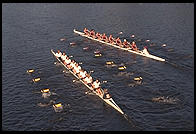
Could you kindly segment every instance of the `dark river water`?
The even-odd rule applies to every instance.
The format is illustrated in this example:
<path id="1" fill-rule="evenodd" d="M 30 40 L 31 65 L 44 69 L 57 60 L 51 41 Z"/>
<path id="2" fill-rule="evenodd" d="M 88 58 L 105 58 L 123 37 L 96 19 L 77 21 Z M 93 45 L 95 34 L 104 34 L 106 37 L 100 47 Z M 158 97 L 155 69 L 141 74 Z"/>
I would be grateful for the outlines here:
<path id="1" fill-rule="evenodd" d="M 161 3 L 140 3 L 132 4 L 126 3 L 120 4 L 107 3 L 103 4 L 99 3 L 51 4 L 24 4 L 4 3 L 2 6 L 2 129 L 7 130 L 28 131 L 32 130 L 73 131 L 141 131 L 194 131 L 194 4 L 188 3 L 173 4 Z M 114 100 L 129 117 L 128 121 L 119 113 L 93 94 L 85 94 L 88 89 L 78 81 L 72 82 L 76 79 L 62 67 L 59 63 L 55 64 L 56 60 L 50 51 L 51 49 L 64 51 L 78 62 L 82 62 L 81 67 L 88 71 L 95 71 L 91 74 L 94 79 L 102 81 L 108 81 L 101 86 L 108 89 Z M 125 38 L 129 41 L 136 41 L 137 46 L 141 49 L 146 45 L 150 53 L 160 57 L 165 58 L 167 62 L 160 62 L 124 51 L 84 38 L 73 33 L 74 28 L 82 32 L 85 27 L 102 33 L 111 34 L 115 37 Z M 62 112 L 56 113 L 51 105 L 53 101 L 62 103 L 64 107 Z M 43 98 L 39 90 L 44 88 L 49 88 L 53 94 L 48 98 Z M 94 51 L 98 49 L 102 52 L 102 57 L 94 57 Z M 106 61 L 112 61 L 117 65 L 113 67 L 106 66 Z M 119 64 L 124 64 L 127 68 L 123 71 L 118 70 Z M 136 83 L 133 79 L 140 76 L 143 78 L 141 83 Z M 34 73 L 30 74 L 26 72 L 29 69 L 35 69 Z M 42 79 L 35 83 L 31 80 L 38 77 Z M 163 100 L 157 101 L 157 97 L 163 97 Z M 60 41 L 61 38 L 65 38 L 65 41 Z M 75 45 L 70 45 L 71 42 L 75 42 Z M 84 47 L 88 47 L 88 50 L 83 50 Z M 129 37 L 134 34 L 134 38 Z M 119 34 L 122 30 L 123 34 Z"/>

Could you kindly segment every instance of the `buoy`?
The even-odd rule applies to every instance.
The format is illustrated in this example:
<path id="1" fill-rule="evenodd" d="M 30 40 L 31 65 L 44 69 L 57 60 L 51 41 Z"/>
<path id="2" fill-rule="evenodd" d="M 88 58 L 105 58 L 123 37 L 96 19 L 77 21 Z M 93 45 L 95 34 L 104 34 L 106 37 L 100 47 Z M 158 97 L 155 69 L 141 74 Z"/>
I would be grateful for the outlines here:
<path id="1" fill-rule="evenodd" d="M 50 92 L 49 88 L 47 89 L 42 89 L 41 91 L 42 93 L 46 93 Z"/>
<path id="2" fill-rule="evenodd" d="M 134 80 L 137 81 L 142 80 L 142 77 L 135 77 Z"/>
<path id="3" fill-rule="evenodd" d="M 122 70 L 126 69 L 126 66 L 122 66 L 117 68 L 120 70 Z"/>
<path id="4" fill-rule="evenodd" d="M 40 81 L 40 78 L 37 78 L 33 79 L 34 82 L 36 82 Z"/>
<path id="5" fill-rule="evenodd" d="M 112 61 L 107 61 L 106 63 L 107 65 L 111 65 L 115 63 Z"/>
<path id="6" fill-rule="evenodd" d="M 101 57 L 102 55 L 100 52 L 99 54 L 95 54 L 95 57 Z"/>
<path id="7" fill-rule="evenodd" d="M 31 73 L 35 71 L 32 69 L 29 70 L 27 70 L 27 73 Z"/>

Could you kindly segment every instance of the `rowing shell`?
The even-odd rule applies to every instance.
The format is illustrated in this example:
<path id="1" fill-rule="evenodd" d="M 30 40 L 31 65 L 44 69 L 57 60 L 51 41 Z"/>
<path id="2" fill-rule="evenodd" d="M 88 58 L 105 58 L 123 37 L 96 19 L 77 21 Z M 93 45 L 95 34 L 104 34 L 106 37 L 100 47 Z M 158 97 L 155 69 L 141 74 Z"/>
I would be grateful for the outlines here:
<path id="1" fill-rule="evenodd" d="M 90 39 L 95 41 L 99 41 L 98 42 L 106 44 L 120 49 L 131 52 L 132 53 L 133 53 L 143 56 L 156 60 L 165 62 L 164 61 L 166 60 L 164 59 L 150 54 L 147 55 L 142 52 L 143 51 L 137 51 L 139 52 L 134 51 L 129 48 L 122 48 L 116 45 L 111 45 L 113 44 L 109 43 L 96 39 L 93 38 L 86 35 L 85 34 L 74 29 L 74 31 L 73 29 L 74 33 L 79 34 L 79 35 Z"/>
<path id="2" fill-rule="evenodd" d="M 90 87 L 86 84 L 76 75 L 63 64 L 60 59 L 56 57 L 54 52 L 52 49 L 51 51 L 54 56 L 54 58 L 55 56 L 57 60 L 70 72 L 79 80 L 88 88 L 94 93 L 98 96 L 105 102 L 115 109 L 119 112 L 124 115 L 124 113 L 121 109 L 114 101 L 112 98 L 106 99 L 105 99 L 100 95 L 96 92 L 94 91 L 92 87 Z"/>

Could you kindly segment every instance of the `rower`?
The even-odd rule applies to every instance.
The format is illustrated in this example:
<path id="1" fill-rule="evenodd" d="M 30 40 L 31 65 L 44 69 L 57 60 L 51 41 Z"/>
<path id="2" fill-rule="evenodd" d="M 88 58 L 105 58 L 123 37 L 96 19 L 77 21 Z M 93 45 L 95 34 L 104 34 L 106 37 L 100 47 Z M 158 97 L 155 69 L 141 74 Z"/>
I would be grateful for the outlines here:
<path id="1" fill-rule="evenodd" d="M 103 97 L 103 92 L 100 86 L 100 82 L 97 80 L 93 82 L 92 86 L 94 91 L 95 91 L 100 95 Z"/>
<path id="2" fill-rule="evenodd" d="M 67 67 L 71 62 L 71 60 L 67 57 L 66 56 L 65 62 L 64 62 Z"/>
<path id="3" fill-rule="evenodd" d="M 73 69 L 73 67 L 74 67 L 76 62 L 72 59 L 70 64 L 67 65 L 68 69 Z"/>
<path id="4" fill-rule="evenodd" d="M 111 34 L 109 37 L 109 41 L 112 45 L 114 43 L 114 39 Z"/>
<path id="5" fill-rule="evenodd" d="M 103 41 L 108 42 L 108 39 L 106 35 L 104 34 L 106 33 L 103 33 L 102 38 Z"/>
<path id="6" fill-rule="evenodd" d="M 121 47 L 122 47 L 122 43 L 119 37 L 116 39 L 116 44 Z"/>
<path id="7" fill-rule="evenodd" d="M 93 82 L 92 86 L 94 89 L 95 90 L 99 88 L 100 88 L 100 82 L 97 80 Z"/>
<path id="8" fill-rule="evenodd" d="M 104 89 L 104 93 L 103 98 L 106 99 L 110 99 L 111 97 L 108 91 L 108 89 Z"/>
<path id="9" fill-rule="evenodd" d="M 95 33 L 96 32 L 92 29 L 90 32 L 90 36 L 94 38 L 96 38 Z"/>
<path id="10" fill-rule="evenodd" d="M 127 48 L 131 48 L 130 47 L 126 39 L 124 39 L 123 43 L 123 47 Z"/>
<path id="11" fill-rule="evenodd" d="M 84 83 L 91 87 L 92 85 L 93 80 L 91 76 L 89 76 L 91 75 L 86 73 L 86 77 L 83 79 Z"/>
<path id="12" fill-rule="evenodd" d="M 65 60 L 67 56 L 67 54 L 66 56 L 64 52 L 63 55 L 61 55 L 62 62 L 65 64 Z"/>
<path id="13" fill-rule="evenodd" d="M 87 28 L 84 28 L 84 33 L 89 36 L 90 32 Z"/>
<path id="14" fill-rule="evenodd" d="M 74 74 L 78 74 L 80 72 L 81 68 L 82 67 L 78 65 L 78 64 L 77 62 L 75 66 L 72 70 Z"/>
<path id="15" fill-rule="evenodd" d="M 81 70 L 78 75 L 80 79 L 84 79 L 86 76 L 87 72 L 83 70 Z"/>
<path id="16" fill-rule="evenodd" d="M 97 39 L 100 40 L 101 40 L 101 36 L 103 36 L 101 34 L 97 32 L 96 35 Z"/>
<path id="17" fill-rule="evenodd" d="M 131 45 L 131 47 L 134 51 L 138 51 L 138 49 L 135 42 L 133 41 Z"/>
<path id="18" fill-rule="evenodd" d="M 62 54 L 59 49 L 55 55 L 55 56 L 61 60 L 62 60 L 61 57 Z"/>
<path id="19" fill-rule="evenodd" d="M 149 53 L 147 49 L 147 46 L 144 46 L 144 49 L 142 51 L 145 55 L 149 55 Z"/>

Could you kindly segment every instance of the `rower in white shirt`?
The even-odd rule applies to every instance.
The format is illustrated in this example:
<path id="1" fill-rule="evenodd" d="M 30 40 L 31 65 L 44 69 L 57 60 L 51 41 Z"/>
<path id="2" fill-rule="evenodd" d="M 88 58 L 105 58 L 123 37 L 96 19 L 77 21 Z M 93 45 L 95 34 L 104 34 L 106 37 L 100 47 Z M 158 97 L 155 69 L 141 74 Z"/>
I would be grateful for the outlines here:
<path id="1" fill-rule="evenodd" d="M 71 62 L 71 60 L 67 57 L 66 56 L 65 63 L 66 66 L 70 64 Z"/>
<path id="2" fill-rule="evenodd" d="M 72 59 L 70 64 L 66 66 L 70 69 L 73 69 L 76 63 L 73 59 Z"/>
<path id="3" fill-rule="evenodd" d="M 61 55 L 62 62 L 65 64 L 65 62 L 67 55 L 66 56 L 64 52 L 63 55 Z"/>
<path id="4" fill-rule="evenodd" d="M 55 55 L 55 56 L 61 60 L 61 57 L 62 53 L 60 51 L 59 49 Z"/>
<path id="5" fill-rule="evenodd" d="M 78 74 L 80 72 L 81 68 L 78 64 L 77 62 L 75 66 L 73 69 L 74 74 Z"/>
<path id="6" fill-rule="evenodd" d="M 96 89 L 100 87 L 100 82 L 97 80 L 93 82 L 92 86 L 95 90 Z"/>
<path id="7" fill-rule="evenodd" d="M 103 91 L 100 86 L 100 82 L 97 80 L 93 82 L 92 86 L 94 91 L 96 91 L 99 95 L 103 97 Z"/>
<path id="8" fill-rule="evenodd" d="M 86 76 L 84 80 L 83 78 L 84 83 L 88 85 L 88 86 L 92 86 L 93 79 L 92 78 L 89 74 L 86 74 Z"/>
<path id="9" fill-rule="evenodd" d="M 84 79 L 86 76 L 87 72 L 83 70 L 81 70 L 78 75 L 80 79 Z"/>

